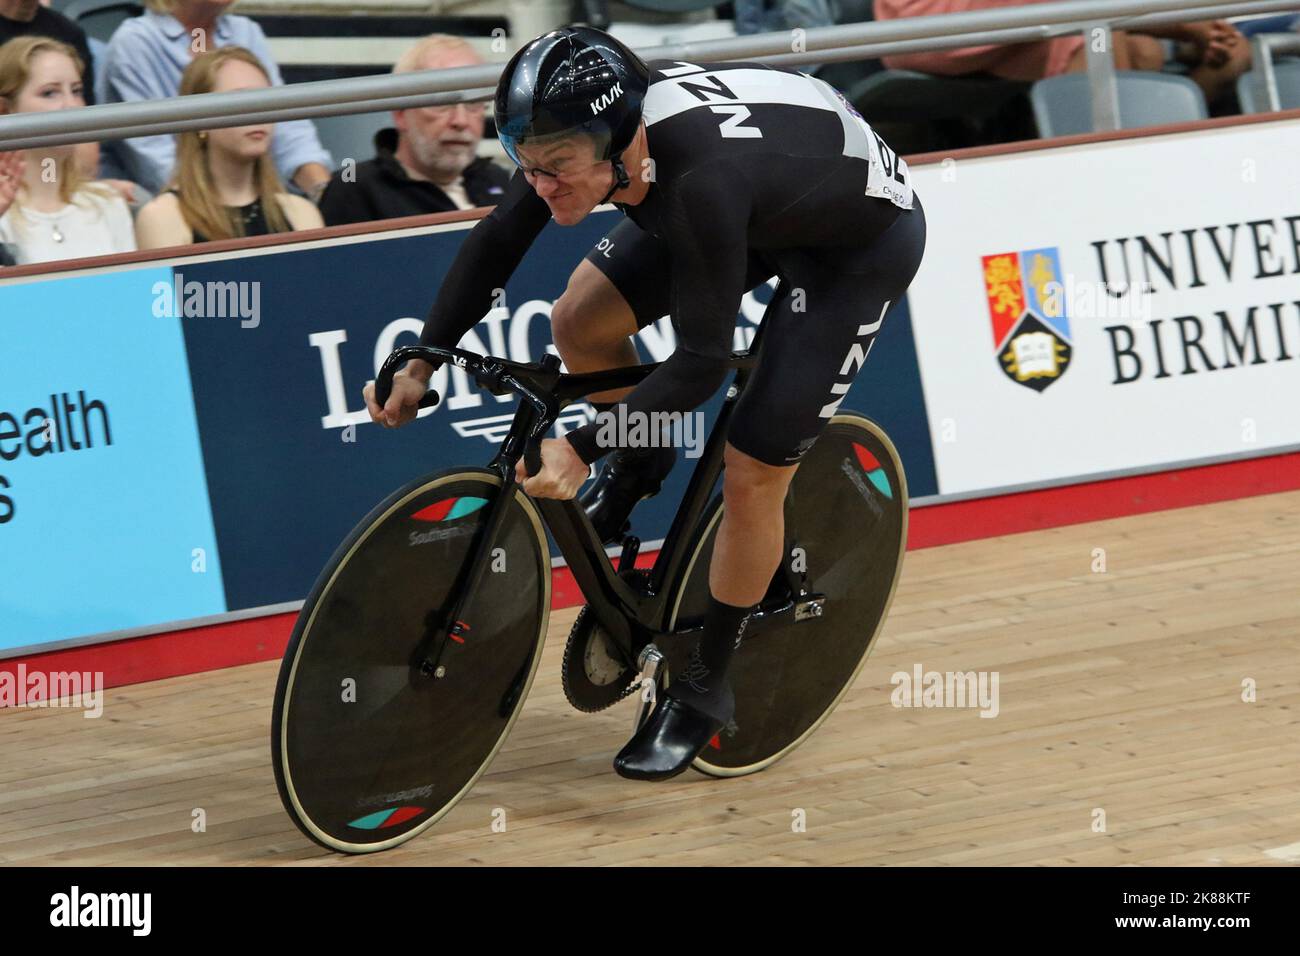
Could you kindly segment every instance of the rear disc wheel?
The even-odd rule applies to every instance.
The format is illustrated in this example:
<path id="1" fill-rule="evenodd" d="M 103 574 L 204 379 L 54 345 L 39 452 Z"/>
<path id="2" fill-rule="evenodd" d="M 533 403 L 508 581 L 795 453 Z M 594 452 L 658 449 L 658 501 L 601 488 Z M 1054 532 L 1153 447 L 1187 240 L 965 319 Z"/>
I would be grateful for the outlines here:
<path id="1" fill-rule="evenodd" d="M 855 414 L 836 415 L 801 463 L 785 501 L 786 574 L 811 594 L 825 597 L 818 615 L 810 607 L 802 621 L 793 615 L 747 632 L 728 670 L 737 699 L 735 717 L 692 764 L 696 769 L 714 776 L 738 776 L 762 770 L 794 749 L 820 726 L 849 691 L 879 635 L 896 587 L 906 543 L 908 500 L 903 466 L 891 441 L 877 424 Z M 708 570 L 723 507 L 719 498 L 701 520 L 702 531 L 677 595 L 669 629 L 703 619 L 709 600 Z M 670 676 L 686 667 L 689 643 L 664 641 L 660 646 L 669 659 Z"/>

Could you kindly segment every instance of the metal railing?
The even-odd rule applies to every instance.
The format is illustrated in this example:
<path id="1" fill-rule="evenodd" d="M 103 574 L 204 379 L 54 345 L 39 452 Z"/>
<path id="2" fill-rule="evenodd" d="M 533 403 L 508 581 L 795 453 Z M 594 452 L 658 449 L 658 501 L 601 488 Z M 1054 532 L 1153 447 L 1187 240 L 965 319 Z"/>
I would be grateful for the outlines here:
<path id="1" fill-rule="evenodd" d="M 799 35 L 783 32 L 638 49 L 646 59 L 761 60 L 780 65 L 841 61 L 992 43 L 1013 43 L 1046 39 L 1074 32 L 1085 33 L 1096 130 L 1118 129 L 1118 101 L 1110 39 L 1111 29 L 1131 29 L 1244 14 L 1295 10 L 1297 0 L 1238 0 L 1211 4 L 1194 0 L 1067 0 L 1059 2 L 813 29 Z M 484 99 L 490 95 L 502 68 L 498 63 L 472 67 L 304 83 L 261 90 L 205 94 L 161 100 L 99 105 L 75 110 L 0 116 L 0 151 L 364 112 L 371 112 Z"/>
<path id="2" fill-rule="evenodd" d="M 1252 41 L 1253 50 L 1252 69 L 1255 75 L 1255 81 L 1263 102 L 1267 103 L 1269 111 L 1277 112 L 1281 109 L 1277 80 L 1274 67 L 1274 53 L 1300 54 L 1300 34 L 1283 34 L 1263 33 L 1255 36 Z"/>

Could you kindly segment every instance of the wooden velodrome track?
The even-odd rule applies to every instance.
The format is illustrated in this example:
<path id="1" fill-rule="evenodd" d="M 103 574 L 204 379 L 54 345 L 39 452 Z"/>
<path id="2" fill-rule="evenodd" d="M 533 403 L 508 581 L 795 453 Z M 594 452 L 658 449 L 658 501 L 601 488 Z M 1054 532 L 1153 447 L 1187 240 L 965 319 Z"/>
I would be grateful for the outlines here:
<path id="1" fill-rule="evenodd" d="M 489 772 L 443 821 L 410 843 L 386 853 L 350 858 L 323 851 L 299 834 L 281 808 L 271 773 L 268 734 L 277 661 L 108 690 L 102 718 L 89 720 L 73 709 L 0 710 L 0 863 L 15 864 L 1102 864 L 1277 864 L 1300 859 L 1300 494 L 1296 491 L 911 552 L 886 631 L 851 693 L 817 734 L 783 761 L 752 777 L 718 781 L 691 772 L 661 785 L 626 781 L 613 774 L 609 761 L 631 732 L 632 703 L 592 716 L 568 708 L 557 672 L 573 609 L 553 614 L 541 670 L 520 720 Z M 988 720 L 973 709 L 899 709 L 891 705 L 891 674 L 923 670 L 999 672 L 1000 714 Z M 1105 549 L 1106 573 L 1093 572 L 1096 548 Z M 504 808 L 505 832 L 492 831 L 494 809 Z M 203 809 L 206 832 L 191 831 L 192 814 Z M 1243 701 L 1243 681 L 1254 681 L 1256 701 Z M 807 820 L 803 833 L 791 826 L 799 809 Z"/>

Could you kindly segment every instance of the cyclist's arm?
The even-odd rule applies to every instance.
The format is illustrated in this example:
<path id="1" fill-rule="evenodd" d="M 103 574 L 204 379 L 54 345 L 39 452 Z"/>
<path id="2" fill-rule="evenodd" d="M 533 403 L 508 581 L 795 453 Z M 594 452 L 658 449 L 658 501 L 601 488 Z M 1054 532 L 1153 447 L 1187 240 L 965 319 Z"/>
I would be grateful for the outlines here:
<path id="1" fill-rule="evenodd" d="M 624 399 L 629 413 L 686 412 L 698 407 L 713 395 L 726 377 L 740 300 L 743 295 L 748 255 L 747 229 L 751 206 L 748 184 L 742 172 L 724 163 L 713 163 L 707 168 L 697 168 L 679 179 L 665 210 L 663 230 L 673 258 L 671 316 L 678 338 L 677 350 Z M 565 435 L 584 462 L 589 464 L 612 449 L 598 445 L 600 422 L 592 422 Z"/>
<path id="2" fill-rule="evenodd" d="M 489 310 L 495 290 L 502 289 L 550 217 L 549 208 L 528 184 L 519 170 L 510 179 L 500 203 L 473 228 L 462 244 L 430 310 L 420 337 L 420 345 L 453 348 L 465 333 L 474 327 Z M 408 372 L 426 382 L 435 370 L 434 366 L 417 361 L 409 363 Z"/>

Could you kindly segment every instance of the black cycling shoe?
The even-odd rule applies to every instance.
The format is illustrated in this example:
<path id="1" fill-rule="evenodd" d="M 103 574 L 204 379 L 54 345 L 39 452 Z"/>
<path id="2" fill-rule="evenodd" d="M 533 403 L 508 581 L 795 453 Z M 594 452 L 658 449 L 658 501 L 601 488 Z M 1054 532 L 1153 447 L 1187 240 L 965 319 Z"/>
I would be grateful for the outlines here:
<path id="1" fill-rule="evenodd" d="M 629 779 L 648 780 L 665 780 L 682 773 L 724 727 L 723 723 L 666 693 L 652 714 L 614 759 L 614 768 L 619 775 Z"/>
<path id="2" fill-rule="evenodd" d="M 659 492 L 666 477 L 676 462 L 677 452 L 671 447 L 620 449 L 612 453 L 591 488 L 579 499 L 602 542 L 611 543 L 619 541 L 630 527 L 629 516 L 638 502 Z"/>

